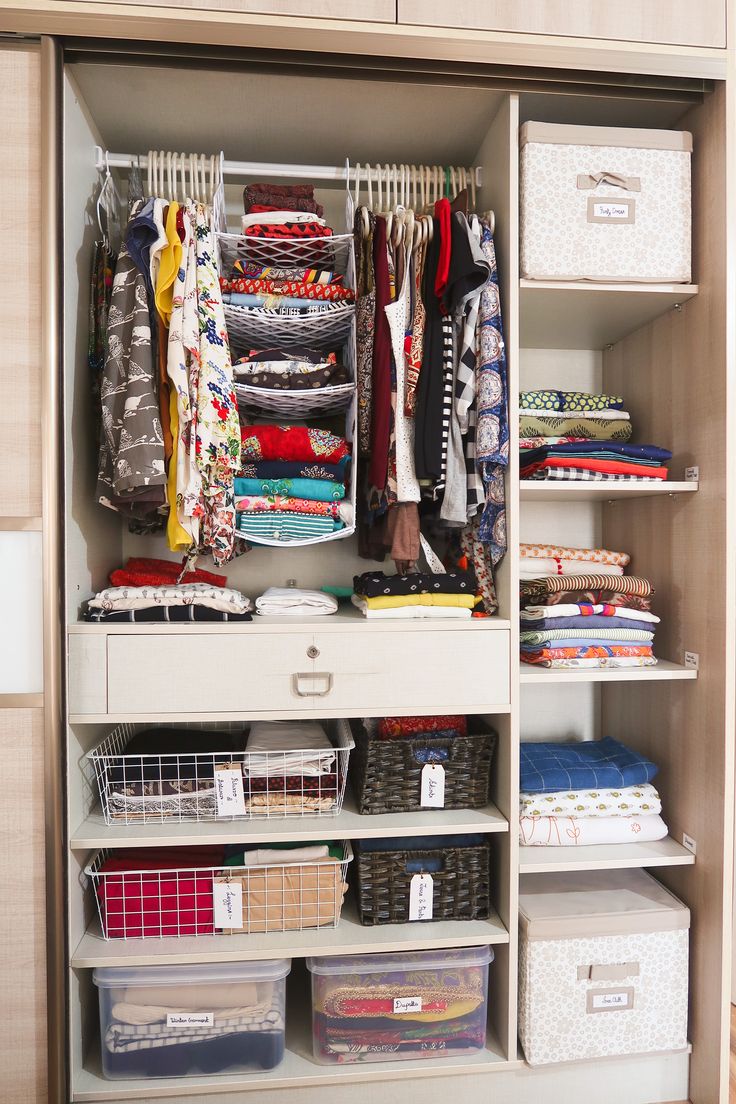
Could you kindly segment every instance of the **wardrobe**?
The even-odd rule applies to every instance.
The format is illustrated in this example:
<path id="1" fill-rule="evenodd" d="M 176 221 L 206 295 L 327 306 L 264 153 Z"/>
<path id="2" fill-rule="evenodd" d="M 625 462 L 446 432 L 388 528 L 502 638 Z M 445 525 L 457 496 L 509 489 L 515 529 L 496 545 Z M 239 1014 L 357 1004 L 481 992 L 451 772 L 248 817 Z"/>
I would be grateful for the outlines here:
<path id="1" fill-rule="evenodd" d="M 47 643 L 45 754 L 59 770 L 46 770 L 46 802 L 64 800 L 59 823 L 49 816 L 46 879 L 61 905 L 50 950 L 49 986 L 62 1003 L 64 1023 L 54 1023 L 67 1088 L 51 1099 L 365 1103 L 378 1091 L 391 1101 L 415 1095 L 435 1104 L 450 1091 L 476 1101 L 553 1103 L 594 1097 L 603 1103 L 726 1102 L 733 848 L 734 606 L 734 91 L 718 4 L 704 5 L 703 23 L 678 55 L 664 26 L 641 27 L 608 70 L 598 71 L 620 31 L 591 24 L 594 41 L 545 40 L 548 24 L 522 27 L 500 18 L 489 33 L 486 5 L 460 4 L 462 30 L 441 27 L 442 13 L 401 1 L 371 4 L 380 34 L 359 25 L 366 11 L 343 10 L 311 23 L 273 13 L 227 22 L 209 40 L 219 45 L 167 46 L 163 19 L 146 7 L 135 36 L 127 7 L 101 29 L 97 10 L 83 31 L 85 4 L 10 11 L 6 29 L 104 37 L 43 40 L 40 55 L 23 46 L 45 74 L 44 120 L 52 139 L 43 166 L 52 211 L 40 294 L 59 297 L 44 305 L 39 377 L 53 377 L 43 410 L 55 428 L 42 441 L 47 569 L 59 568 L 59 603 L 47 592 L 43 628 Z M 96 452 L 86 363 L 90 249 L 97 233 L 95 202 L 104 150 L 134 156 L 150 149 L 222 151 L 228 160 L 342 166 L 354 162 L 460 164 L 480 169 L 478 210 L 493 210 L 509 380 L 510 463 L 506 478 L 508 548 L 496 580 L 500 604 L 497 616 L 465 622 L 362 622 L 354 611 L 313 622 L 167 626 L 84 624 L 80 607 L 129 555 L 167 555 L 163 541 L 129 534 L 116 516 L 94 503 Z M 84 756 L 119 724 L 448 713 L 482 715 L 499 734 L 489 805 L 484 810 L 361 817 L 350 798 L 332 827 L 336 839 L 478 831 L 491 837 L 493 914 L 489 920 L 362 928 L 348 902 L 336 930 L 213 936 L 206 939 L 103 940 L 84 870 L 98 848 L 321 839 L 299 821 L 105 826 L 90 784 Z M 668 1054 L 530 1069 L 517 1043 L 517 892 L 520 872 L 646 867 L 691 908 L 690 1048 Z M 550 284 L 519 279 L 519 126 L 528 120 L 653 128 L 693 132 L 693 283 L 691 285 Z M 292 958 L 287 990 L 287 1056 L 272 1072 L 115 1083 L 103 1079 L 93 981 L 95 967 Z M 488 1043 L 474 1058 L 322 1067 L 311 1060 L 307 956 L 491 945 Z M 658 666 L 634 671 L 535 671 L 518 663 L 519 541 L 602 546 L 629 551 L 638 573 L 653 581 L 662 622 L 657 637 Z M 658 843 L 565 850 L 519 848 L 516 815 L 520 739 L 614 736 L 660 764 L 671 836 Z M 661 486 L 580 484 L 571 489 L 519 481 L 517 422 L 519 389 L 545 386 L 624 394 L 639 436 L 672 448 L 671 480 Z M 227 570 L 231 584 L 253 597 L 292 578 L 302 587 L 349 583 L 363 567 L 354 537 L 311 548 L 254 549 Z M 316 183 L 331 225 L 343 228 L 345 185 Z M 244 179 L 228 176 L 225 205 L 236 225 Z M 326 693 L 304 696 L 301 675 L 328 675 Z M 167 16 L 173 39 L 191 35 L 190 15 Z M 134 38 L 155 26 L 161 39 L 157 45 L 117 41 L 119 29 Z M 64 717 L 53 723 L 54 677 L 63 691 Z M 642 43 L 654 45 L 655 67 L 644 76 Z M 412 39 L 412 21 L 437 23 Z M 531 32 L 516 53 L 512 33 Z"/>

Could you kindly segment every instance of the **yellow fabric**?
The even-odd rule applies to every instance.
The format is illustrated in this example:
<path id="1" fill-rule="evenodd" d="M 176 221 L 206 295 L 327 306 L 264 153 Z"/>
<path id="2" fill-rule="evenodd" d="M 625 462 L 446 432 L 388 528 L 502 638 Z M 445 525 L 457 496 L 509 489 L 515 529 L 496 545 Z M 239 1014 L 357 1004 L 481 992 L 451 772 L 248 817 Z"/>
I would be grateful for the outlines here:
<path id="1" fill-rule="evenodd" d="M 174 285 L 181 262 L 182 252 L 182 246 L 177 229 L 176 222 L 179 206 L 177 202 L 170 202 L 168 210 L 165 227 L 168 244 L 161 252 L 159 269 L 155 294 L 156 308 L 167 329 L 170 323 L 172 309 Z"/>
<path id="2" fill-rule="evenodd" d="M 399 596 L 383 596 L 362 598 L 368 609 L 385 609 L 396 608 L 409 605 L 417 605 L 468 608 L 472 609 L 476 603 L 476 597 L 472 595 L 435 593 L 426 594 Z"/>
<path id="3" fill-rule="evenodd" d="M 168 493 L 169 511 L 167 525 L 167 537 L 169 548 L 174 553 L 187 553 L 192 545 L 191 537 L 180 524 L 178 518 L 176 487 L 178 440 L 178 420 L 177 397 L 175 390 L 170 392 L 170 422 L 173 441 L 173 451 L 169 461 L 168 476 Z"/>
<path id="4" fill-rule="evenodd" d="M 427 1023 L 440 1022 L 453 1019 L 470 1014 L 477 1009 L 482 1002 L 482 998 L 459 1000 L 451 1002 L 444 1011 L 400 1014 L 390 1016 L 392 1020 L 423 1022 Z"/>

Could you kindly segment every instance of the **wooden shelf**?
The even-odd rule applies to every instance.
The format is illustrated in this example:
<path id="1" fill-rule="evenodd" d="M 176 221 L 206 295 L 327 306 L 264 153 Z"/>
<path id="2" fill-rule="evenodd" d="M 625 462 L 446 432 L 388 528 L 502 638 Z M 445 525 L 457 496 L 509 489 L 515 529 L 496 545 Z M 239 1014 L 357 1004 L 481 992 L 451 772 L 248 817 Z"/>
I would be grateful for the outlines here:
<path id="1" fill-rule="evenodd" d="M 640 843 L 583 846 L 574 848 L 558 847 L 538 847 L 520 846 L 519 851 L 519 873 L 538 873 L 568 871 L 598 870 L 646 867 L 691 865 L 695 863 L 695 855 L 673 839 L 668 837 L 659 841 Z"/>
<path id="2" fill-rule="evenodd" d="M 126 940 L 103 940 L 97 919 L 92 923 L 72 955 L 71 966 L 78 967 L 158 965 L 243 961 L 285 957 L 300 958 L 312 955 L 321 956 L 484 945 L 509 942 L 508 933 L 495 912 L 488 920 L 420 922 L 365 927 L 359 923 L 354 903 L 347 900 L 338 928 L 311 929 L 307 931 L 233 935 L 219 935 L 177 938 L 172 937 Z"/>
<path id="3" fill-rule="evenodd" d="M 698 672 L 683 665 L 660 659 L 655 666 L 641 668 L 575 669 L 553 669 L 521 664 L 520 683 L 542 683 L 547 684 L 577 682 L 627 682 L 696 679 Z"/>
<path id="4" fill-rule="evenodd" d="M 698 293 L 697 285 L 673 284 L 623 284 L 531 281 L 522 279 L 520 283 L 520 327 L 519 342 L 521 348 L 566 349 L 602 349 L 617 342 Z"/>
<path id="5" fill-rule="evenodd" d="M 622 500 L 667 495 L 671 496 L 698 491 L 698 483 L 694 481 L 659 481 L 655 483 L 635 483 L 623 481 L 611 481 L 593 482 L 570 480 L 550 481 L 520 480 L 520 498 L 522 502 L 552 502 L 569 501 L 573 502 Z"/>
<path id="6" fill-rule="evenodd" d="M 287 1015 L 286 1050 L 282 1063 L 274 1070 L 233 1073 L 203 1077 L 140 1079 L 109 1081 L 102 1076 L 98 1046 L 77 1075 L 71 1097 L 73 1101 L 117 1101 L 160 1098 L 176 1099 L 204 1095 L 209 1099 L 218 1094 L 252 1090 L 272 1090 L 316 1086 L 335 1086 L 360 1082 L 413 1081 L 420 1078 L 457 1076 L 461 1074 L 500 1072 L 525 1067 L 522 1058 L 506 1059 L 495 1036 L 489 1033 L 485 1049 L 467 1056 L 430 1059 L 425 1058 L 400 1061 L 325 1065 L 317 1062 L 312 1055 L 311 1014 L 306 1008 L 303 1016 Z"/>
<path id="7" fill-rule="evenodd" d="M 420 618 L 412 619 L 367 619 L 351 604 L 342 604 L 336 613 L 324 616 L 286 617 L 253 615 L 251 622 L 214 623 L 210 622 L 158 623 L 136 623 L 70 622 L 67 627 L 68 633 L 110 636 L 129 635 L 141 636 L 178 635 L 251 635 L 264 632 L 293 633 L 318 630 L 322 632 L 353 630 L 362 632 L 387 631 L 429 631 L 452 632 L 508 630 L 511 624 L 509 620 L 494 616 L 461 620 L 429 620 Z"/>
<path id="8" fill-rule="evenodd" d="M 354 839 L 451 833 L 491 833 L 508 831 L 508 822 L 492 803 L 478 810 L 451 810 L 425 809 L 414 812 L 375 816 L 358 814 L 353 796 L 347 794 L 343 809 L 337 817 L 300 817 L 227 821 L 123 823 L 107 826 L 100 811 L 90 814 L 71 837 L 70 845 L 73 850 L 87 851 L 99 848 L 188 846 L 237 843 L 246 839 L 252 843 L 272 843 L 280 841 L 321 839 L 327 836 L 342 839 Z"/>

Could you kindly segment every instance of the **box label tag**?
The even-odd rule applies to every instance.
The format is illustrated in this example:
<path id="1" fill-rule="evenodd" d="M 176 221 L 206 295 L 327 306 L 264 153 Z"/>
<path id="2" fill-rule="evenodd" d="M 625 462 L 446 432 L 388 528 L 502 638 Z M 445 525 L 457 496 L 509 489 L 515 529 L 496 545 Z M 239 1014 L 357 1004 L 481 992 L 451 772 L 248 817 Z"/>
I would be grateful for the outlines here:
<path id="1" fill-rule="evenodd" d="M 213 885 L 214 907 L 214 927 L 220 929 L 243 929 L 243 907 L 242 900 L 243 890 L 241 881 L 228 881 L 223 879 L 215 881 Z"/>
<path id="2" fill-rule="evenodd" d="M 244 816 L 246 812 L 242 772 L 238 765 L 228 764 L 218 765 L 215 769 L 215 779 L 217 810 L 218 816 Z"/>
<path id="3" fill-rule="evenodd" d="M 171 1013 L 167 1014 L 166 1021 L 167 1027 L 209 1027 L 214 1026 L 214 1014 L 211 1012 L 188 1012 L 186 1013 Z"/>
<path id="4" fill-rule="evenodd" d="M 632 1010 L 634 1006 L 634 987 L 625 988 L 602 990 L 588 990 L 587 995 L 587 1013 L 598 1013 L 610 1011 Z"/>
<path id="5" fill-rule="evenodd" d="M 635 222 L 635 199 L 596 199 L 591 196 L 588 200 L 587 213 L 587 222 L 592 223 L 602 223 L 631 224 Z"/>
<path id="6" fill-rule="evenodd" d="M 393 1003 L 393 1014 L 418 1013 L 422 1012 L 422 997 L 414 996 L 416 997 L 410 997 L 394 998 Z"/>
<path id="7" fill-rule="evenodd" d="M 421 794 L 420 803 L 422 807 L 444 808 L 445 800 L 445 770 L 441 764 L 429 763 L 422 768 L 421 783 Z"/>
<path id="8" fill-rule="evenodd" d="M 433 878 L 428 874 L 416 874 L 412 877 L 410 887 L 409 920 L 431 920 L 433 915 Z"/>

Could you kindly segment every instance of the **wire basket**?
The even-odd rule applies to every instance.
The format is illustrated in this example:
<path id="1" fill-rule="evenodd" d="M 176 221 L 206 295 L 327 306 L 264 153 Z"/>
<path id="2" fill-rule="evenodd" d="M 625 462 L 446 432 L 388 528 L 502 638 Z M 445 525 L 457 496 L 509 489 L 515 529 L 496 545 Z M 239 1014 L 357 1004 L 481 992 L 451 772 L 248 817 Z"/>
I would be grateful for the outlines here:
<path id="1" fill-rule="evenodd" d="M 347 868 L 353 857 L 350 843 L 342 842 L 342 859 L 272 863 L 260 866 L 197 866 L 136 870 L 104 870 L 105 865 L 116 853 L 108 850 L 98 852 L 84 871 L 94 889 L 102 933 L 105 940 L 159 938 L 294 931 L 323 927 L 337 927 L 347 886 Z M 221 917 L 223 897 L 230 901 L 226 927 Z M 149 852 L 144 850 L 139 853 L 142 861 Z"/>
<path id="2" fill-rule="evenodd" d="M 85 757 L 93 772 L 105 824 L 170 822 L 309 817 L 336 817 L 342 809 L 351 750 L 355 747 L 348 720 L 328 721 L 327 728 L 333 751 L 258 753 L 258 776 L 250 769 L 252 756 L 246 751 L 223 751 L 215 747 L 206 753 L 156 754 L 125 754 L 132 737 L 150 726 L 127 723 L 116 728 Z M 247 729 L 233 721 L 219 731 L 243 733 L 243 746 Z M 215 728 L 211 725 L 187 726 L 192 731 Z M 244 811 L 231 813 L 235 801 Z M 182 726 L 160 725 L 175 730 Z M 228 772 L 218 779 L 221 770 Z"/>
<path id="3" fill-rule="evenodd" d="M 293 314 L 266 308 L 251 308 L 225 305 L 225 316 L 231 350 L 235 351 L 282 346 L 288 347 L 302 345 L 318 349 L 337 348 L 348 340 L 355 314 L 355 305 L 351 303 L 314 304 L 305 314 Z M 355 287 L 354 238 L 349 234 L 320 239 L 253 238 L 235 234 L 219 234 L 218 239 L 220 273 L 228 273 L 236 260 L 282 267 L 323 267 L 343 276 L 347 287 Z"/>

